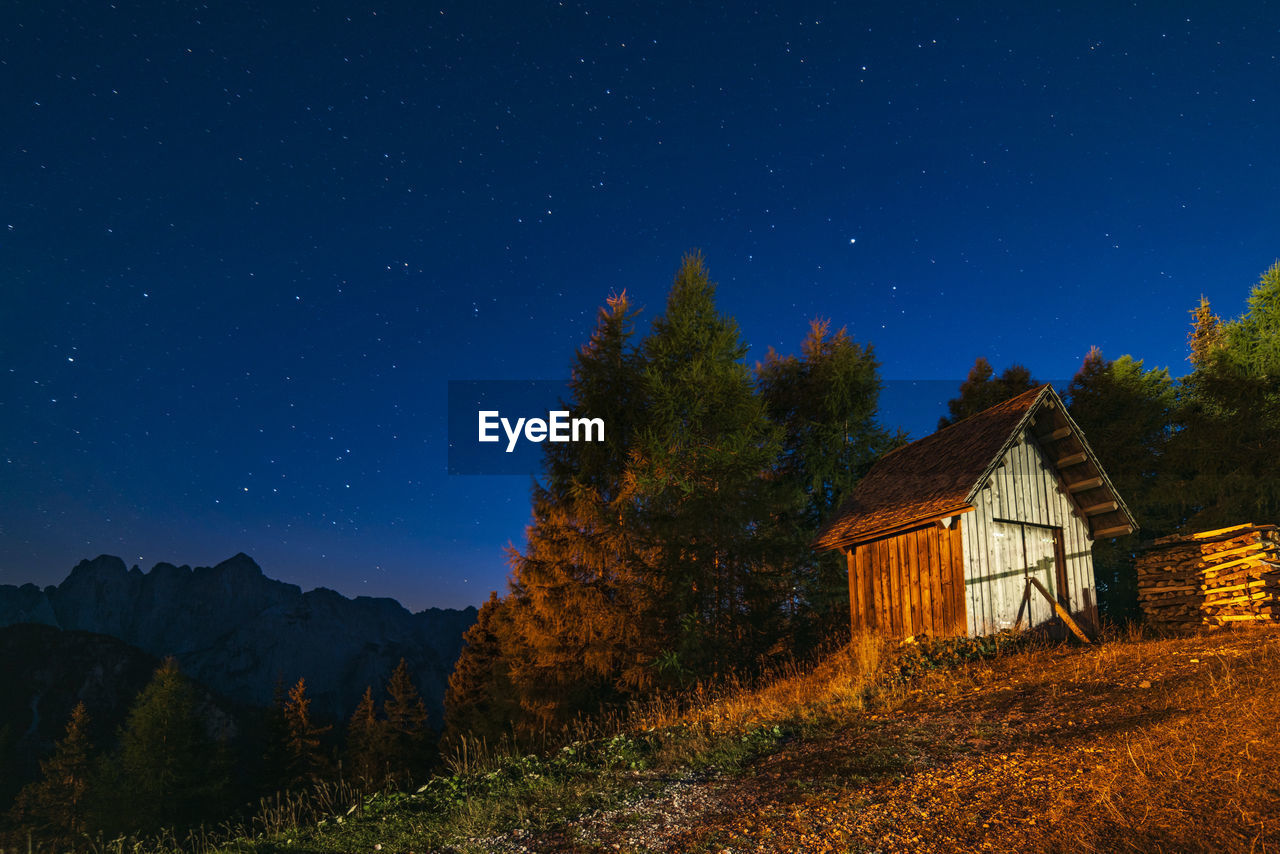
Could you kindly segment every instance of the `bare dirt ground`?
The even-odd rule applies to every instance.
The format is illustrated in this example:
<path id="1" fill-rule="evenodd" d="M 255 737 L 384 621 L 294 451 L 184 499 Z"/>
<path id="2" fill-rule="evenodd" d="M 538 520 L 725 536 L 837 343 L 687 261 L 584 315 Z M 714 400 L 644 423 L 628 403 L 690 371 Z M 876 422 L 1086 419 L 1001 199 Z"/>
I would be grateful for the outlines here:
<path id="1" fill-rule="evenodd" d="M 879 708 L 795 738 L 735 775 L 648 782 L 645 795 L 618 809 L 575 819 L 554 835 L 520 841 L 528 851 L 734 852 L 1183 851 L 1280 851 L 1280 629 L 1246 629 L 1175 638 L 1118 640 L 1095 647 L 1063 646 L 1020 653 L 927 676 L 889 696 Z"/>

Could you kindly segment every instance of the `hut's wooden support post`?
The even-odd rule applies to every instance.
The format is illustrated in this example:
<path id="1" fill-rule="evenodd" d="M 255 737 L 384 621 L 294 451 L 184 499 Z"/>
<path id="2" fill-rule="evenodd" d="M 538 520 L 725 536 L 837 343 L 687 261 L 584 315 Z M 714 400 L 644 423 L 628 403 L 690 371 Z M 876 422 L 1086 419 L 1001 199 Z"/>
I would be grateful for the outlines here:
<path id="1" fill-rule="evenodd" d="M 1051 605 L 1056 613 L 1072 633 L 1085 644 L 1091 643 L 1088 637 L 1072 618 L 1069 613 L 1050 593 L 1039 580 L 1033 577 L 1029 577 L 1026 591 L 1024 595 L 1024 605 L 1029 597 L 1031 586 L 1035 587 Z"/>

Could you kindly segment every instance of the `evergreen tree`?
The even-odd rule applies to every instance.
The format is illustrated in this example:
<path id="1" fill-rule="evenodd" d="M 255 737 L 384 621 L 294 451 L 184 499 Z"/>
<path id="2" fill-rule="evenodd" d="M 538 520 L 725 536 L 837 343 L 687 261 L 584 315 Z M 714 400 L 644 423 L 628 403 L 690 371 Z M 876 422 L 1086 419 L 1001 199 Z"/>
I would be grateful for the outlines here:
<path id="1" fill-rule="evenodd" d="M 491 598 L 472 627 L 446 696 L 447 738 L 469 733 L 493 739 L 549 729 L 651 691 L 758 664 L 759 656 L 813 642 L 824 623 L 848 625 L 843 571 L 819 566 L 806 544 L 821 520 L 891 438 L 874 426 L 876 367 L 871 351 L 822 326 L 810 336 L 803 361 L 771 357 L 758 380 L 743 362 L 746 350 L 734 321 L 720 313 L 703 259 L 695 254 L 682 260 L 663 311 L 640 346 L 632 345 L 633 313 L 624 295 L 610 299 L 574 364 L 567 409 L 606 421 L 606 441 L 545 446 L 543 474 L 532 490 L 533 519 L 524 548 L 511 551 L 511 584 L 505 599 Z"/>
<path id="2" fill-rule="evenodd" d="M 1208 365 L 1213 353 L 1221 347 L 1222 339 L 1221 319 L 1212 311 L 1208 298 L 1202 295 L 1200 303 L 1191 313 L 1193 317 L 1192 329 L 1188 336 L 1190 351 L 1188 359 L 1194 366 Z"/>
<path id="3" fill-rule="evenodd" d="M 876 420 L 881 383 L 872 348 L 853 341 L 844 328 L 831 335 L 829 321 L 814 320 L 798 356 L 783 357 L 771 349 L 755 372 L 770 418 L 783 429 L 782 451 L 775 471 L 784 488 L 776 492 L 775 524 L 784 526 L 785 553 L 773 559 L 791 568 L 790 590 L 784 595 L 791 600 L 792 616 L 787 642 L 800 653 L 828 637 L 846 635 L 849 624 L 847 570 L 840 553 L 815 553 L 810 540 L 879 456 L 904 439 L 883 429 Z"/>
<path id="4" fill-rule="evenodd" d="M 1201 333 L 1207 323 L 1197 310 L 1192 336 L 1194 371 L 1183 380 L 1179 424 L 1170 450 L 1172 481 L 1185 527 L 1193 530 L 1248 521 L 1268 521 L 1280 518 L 1280 416 L 1280 263 L 1266 271 L 1251 292 L 1246 313 L 1233 321 L 1212 324 L 1213 334 Z M 1196 338 L 1213 342 L 1211 346 L 1199 346 Z"/>
<path id="5" fill-rule="evenodd" d="M 642 530 L 654 548 L 644 604 L 654 617 L 640 660 L 650 659 L 667 676 L 706 675 L 753 661 L 772 641 L 768 634 L 783 607 L 780 569 L 767 562 L 769 548 L 756 533 L 769 522 L 771 482 L 766 476 L 781 449 L 780 431 L 769 421 L 751 373 L 742 360 L 746 352 L 736 322 L 717 310 L 714 286 L 700 254 L 686 256 L 674 280 L 663 315 L 656 319 L 643 346 L 646 418 L 632 459 Z"/>
<path id="6" fill-rule="evenodd" d="M 1143 362 L 1126 355 L 1109 362 L 1096 347 L 1091 349 L 1068 389 L 1069 411 L 1080 426 L 1112 482 L 1135 515 L 1142 530 L 1123 537 L 1096 542 L 1092 550 L 1100 607 L 1111 618 L 1127 618 L 1137 615 L 1136 577 L 1133 561 L 1139 538 L 1148 539 L 1169 533 L 1177 523 L 1169 503 L 1165 461 L 1177 408 L 1177 387 L 1166 369 L 1144 369 Z"/>
<path id="7" fill-rule="evenodd" d="M 226 782 L 214 741 L 208 735 L 197 711 L 197 697 L 193 684 L 180 673 L 175 660 L 168 657 L 133 703 L 120 736 L 118 754 L 98 769 L 104 785 L 95 785 L 104 795 L 99 807 L 100 820 L 94 823 L 106 831 L 146 832 L 165 827 L 187 828 L 217 814 L 223 803 Z"/>
<path id="8" fill-rule="evenodd" d="M 411 678 L 406 660 L 402 657 L 386 685 L 387 698 L 383 707 L 388 757 L 392 763 L 392 773 L 409 780 L 418 779 L 428 771 L 434 758 L 432 751 L 432 733 L 428 726 L 427 710 Z"/>
<path id="9" fill-rule="evenodd" d="M 533 521 L 526 533 L 527 548 L 509 552 L 512 569 L 511 590 L 495 628 L 508 628 L 504 643 L 505 673 L 494 676 L 509 677 L 520 698 L 527 729 L 559 725 L 578 713 L 589 713 L 618 698 L 625 689 L 648 676 L 641 667 L 638 680 L 635 654 L 643 629 L 637 618 L 637 602 L 645 597 L 634 532 L 633 491 L 626 474 L 643 408 L 639 357 L 631 343 L 635 313 L 624 294 L 611 297 L 600 312 L 592 336 L 576 355 L 566 407 L 605 421 L 605 441 L 547 445 L 543 480 L 532 487 Z"/>
<path id="10" fill-rule="evenodd" d="M 1262 380 L 1280 378 L 1280 260 L 1262 274 L 1249 295 L 1246 314 L 1223 329 L 1224 347 L 1227 357 L 1238 365 L 1247 376 Z"/>
<path id="11" fill-rule="evenodd" d="M 332 726 L 318 726 L 312 721 L 309 709 L 311 701 L 306 695 L 305 680 L 301 677 L 289 691 L 283 708 L 287 731 L 287 778 L 289 785 L 295 787 L 312 783 L 325 777 L 329 769 L 321 748 L 321 736 L 330 730 Z"/>
<path id="12" fill-rule="evenodd" d="M 89 717 L 84 703 L 80 701 L 72 711 L 63 738 L 55 744 L 51 757 L 40 762 L 41 780 L 29 784 L 20 791 L 10 814 L 15 823 L 38 834 L 43 843 L 58 845 L 70 845 L 86 831 L 86 797 L 91 774 L 90 755 L 92 748 L 88 733 Z"/>
<path id="13" fill-rule="evenodd" d="M 961 385 L 959 396 L 948 401 L 949 416 L 940 417 L 938 428 L 943 428 L 1034 388 L 1039 385 L 1027 368 L 1019 364 L 1011 365 L 997 378 L 993 378 L 995 372 L 986 358 L 978 356 L 966 379 Z"/>
<path id="14" fill-rule="evenodd" d="M 445 718 L 444 741 L 455 741 L 464 736 L 482 739 L 496 746 L 521 719 L 519 699 L 515 694 L 510 675 L 511 662 L 507 651 L 511 647 L 510 622 L 506 612 L 507 601 L 498 598 L 495 591 L 479 610 L 477 621 L 464 633 L 464 648 L 449 678 L 444 701 Z"/>
<path id="15" fill-rule="evenodd" d="M 369 784 L 381 784 L 388 776 L 387 742 L 386 723 L 377 717 L 371 686 L 368 686 L 348 723 L 346 735 L 346 762 L 350 775 Z"/>
<path id="16" fill-rule="evenodd" d="M 263 712 L 255 732 L 259 734 L 261 751 L 257 761 L 255 781 L 260 794 L 270 795 L 288 788 L 291 782 L 290 772 L 289 724 L 286 710 L 288 692 L 282 676 L 278 674 L 273 683 L 272 704 Z"/>

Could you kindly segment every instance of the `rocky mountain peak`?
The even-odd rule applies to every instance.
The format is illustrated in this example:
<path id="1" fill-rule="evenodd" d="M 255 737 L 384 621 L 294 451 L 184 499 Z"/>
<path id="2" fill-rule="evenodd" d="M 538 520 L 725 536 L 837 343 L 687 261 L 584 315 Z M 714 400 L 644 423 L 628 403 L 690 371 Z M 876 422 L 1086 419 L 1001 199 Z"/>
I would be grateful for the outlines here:
<path id="1" fill-rule="evenodd" d="M 61 585 L 44 589 L 0 585 L 0 626 L 28 622 L 111 635 L 160 658 L 173 654 L 184 671 L 229 696 L 262 706 L 270 702 L 275 680 L 305 678 L 317 712 L 341 719 L 349 715 L 367 684 L 378 690 L 403 656 L 438 726 L 447 679 L 462 647 L 462 634 L 476 618 L 476 609 L 425 611 L 414 615 L 393 600 L 362 597 L 353 600 L 324 587 L 304 594 L 298 586 L 269 578 L 249 555 L 240 553 L 209 568 L 159 563 L 149 573 L 126 569 L 121 558 L 106 555 L 80 562 Z"/>
<path id="2" fill-rule="evenodd" d="M 103 554 L 91 560 L 81 560 L 72 570 L 64 584 L 74 581 L 117 581 L 125 579 L 130 572 L 120 557 Z"/>

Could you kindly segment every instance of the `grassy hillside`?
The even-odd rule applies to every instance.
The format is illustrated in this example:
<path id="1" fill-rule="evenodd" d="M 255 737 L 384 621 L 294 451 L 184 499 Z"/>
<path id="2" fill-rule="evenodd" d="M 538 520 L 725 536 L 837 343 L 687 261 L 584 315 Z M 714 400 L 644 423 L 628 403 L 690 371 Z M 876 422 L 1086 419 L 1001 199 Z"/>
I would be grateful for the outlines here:
<path id="1" fill-rule="evenodd" d="M 263 819 L 251 835 L 217 850 L 244 852 L 311 851 L 515 852 L 522 851 L 786 852 L 1043 851 L 1264 851 L 1280 849 L 1280 629 L 1261 628 L 1172 638 L 1119 636 L 1094 647 L 1039 645 L 1013 640 L 960 645 L 924 644 L 891 651 L 865 639 L 806 674 L 785 674 L 764 688 L 704 696 L 684 714 L 658 707 L 640 711 L 624 734 L 579 742 L 549 754 L 495 757 L 471 744 L 454 758 L 454 775 L 435 778 L 416 793 L 372 796 L 344 809 L 335 799 L 315 814 L 285 809 Z"/>

